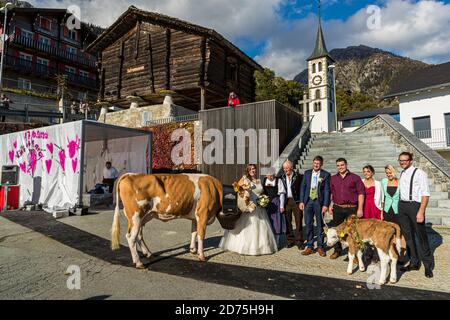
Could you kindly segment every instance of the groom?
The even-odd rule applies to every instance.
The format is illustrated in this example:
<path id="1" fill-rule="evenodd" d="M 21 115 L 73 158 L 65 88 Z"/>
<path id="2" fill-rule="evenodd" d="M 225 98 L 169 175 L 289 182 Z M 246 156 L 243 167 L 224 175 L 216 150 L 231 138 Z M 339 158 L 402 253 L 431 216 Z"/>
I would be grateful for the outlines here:
<path id="1" fill-rule="evenodd" d="M 316 156 L 313 161 L 313 169 L 306 171 L 301 185 L 300 194 L 300 202 L 299 206 L 300 210 L 304 211 L 306 233 L 307 239 L 307 247 L 301 254 L 306 256 L 314 253 L 314 230 L 313 232 L 314 216 L 316 220 L 317 252 L 321 257 L 325 257 L 326 253 L 324 249 L 323 224 L 323 216 L 328 210 L 331 201 L 330 188 L 330 173 L 322 169 L 323 163 L 323 158 L 320 156 Z"/>

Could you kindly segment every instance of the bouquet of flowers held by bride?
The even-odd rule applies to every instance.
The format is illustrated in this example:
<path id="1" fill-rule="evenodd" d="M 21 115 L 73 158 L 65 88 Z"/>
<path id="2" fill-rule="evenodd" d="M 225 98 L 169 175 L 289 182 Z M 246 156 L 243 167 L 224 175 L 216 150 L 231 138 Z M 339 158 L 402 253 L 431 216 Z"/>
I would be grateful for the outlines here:
<path id="1" fill-rule="evenodd" d="M 270 200 L 268 196 L 263 194 L 264 195 L 259 196 L 256 201 L 257 205 L 259 205 L 259 206 L 264 208 L 267 207 L 270 202 Z"/>

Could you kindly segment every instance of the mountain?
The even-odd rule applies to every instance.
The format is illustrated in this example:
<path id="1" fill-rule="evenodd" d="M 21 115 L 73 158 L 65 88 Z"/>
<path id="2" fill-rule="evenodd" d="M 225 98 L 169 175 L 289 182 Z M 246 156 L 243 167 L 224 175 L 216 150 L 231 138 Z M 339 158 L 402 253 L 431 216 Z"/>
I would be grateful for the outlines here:
<path id="1" fill-rule="evenodd" d="M 391 86 L 397 77 L 403 77 L 417 70 L 428 66 L 426 63 L 408 58 L 399 56 L 383 50 L 362 45 L 358 46 L 352 46 L 341 49 L 334 49 L 330 51 L 330 55 L 336 60 L 336 86 L 344 90 L 354 92 L 359 92 L 370 95 L 377 99 L 381 98 L 390 91 Z M 294 78 L 295 81 L 304 84 L 308 84 L 308 74 L 306 69 Z"/>

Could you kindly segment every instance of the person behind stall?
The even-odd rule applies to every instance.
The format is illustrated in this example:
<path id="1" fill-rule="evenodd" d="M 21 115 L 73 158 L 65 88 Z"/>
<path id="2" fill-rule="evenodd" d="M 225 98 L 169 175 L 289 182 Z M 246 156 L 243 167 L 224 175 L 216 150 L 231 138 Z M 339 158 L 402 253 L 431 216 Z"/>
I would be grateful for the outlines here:
<path id="1" fill-rule="evenodd" d="M 0 107 L 5 110 L 9 110 L 10 106 L 9 107 L 10 103 L 14 103 L 4 94 L 2 94 L 0 100 Z M 2 122 L 5 122 L 5 116 L 2 116 Z"/>
<path id="2" fill-rule="evenodd" d="M 240 100 L 237 95 L 233 92 L 231 92 L 228 99 L 228 106 L 231 107 L 236 107 L 236 106 L 240 105 Z"/>
<path id="3" fill-rule="evenodd" d="M 109 188 L 109 192 L 111 193 L 113 192 L 114 184 L 115 180 L 119 177 L 119 173 L 117 169 L 114 166 L 113 168 L 111 162 L 107 161 L 109 162 L 106 162 L 105 167 L 103 170 L 103 183 L 108 184 Z"/>

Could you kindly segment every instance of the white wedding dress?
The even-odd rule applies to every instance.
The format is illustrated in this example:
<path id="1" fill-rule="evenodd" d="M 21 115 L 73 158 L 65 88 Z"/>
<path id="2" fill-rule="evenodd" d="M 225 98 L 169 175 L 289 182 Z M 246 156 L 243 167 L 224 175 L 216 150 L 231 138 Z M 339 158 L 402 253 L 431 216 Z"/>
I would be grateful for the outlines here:
<path id="1" fill-rule="evenodd" d="M 277 252 L 277 245 L 275 237 L 272 231 L 268 215 L 266 209 L 259 206 L 257 206 L 256 210 L 251 213 L 242 213 L 236 224 L 235 230 L 225 230 L 224 236 L 222 238 L 219 247 L 225 250 L 235 252 L 244 255 L 251 255 L 253 256 L 271 254 Z M 256 183 L 251 182 L 251 199 L 255 204 L 257 199 L 263 192 L 263 187 L 259 179 Z"/>

